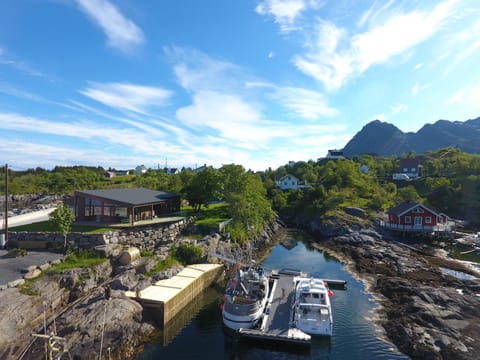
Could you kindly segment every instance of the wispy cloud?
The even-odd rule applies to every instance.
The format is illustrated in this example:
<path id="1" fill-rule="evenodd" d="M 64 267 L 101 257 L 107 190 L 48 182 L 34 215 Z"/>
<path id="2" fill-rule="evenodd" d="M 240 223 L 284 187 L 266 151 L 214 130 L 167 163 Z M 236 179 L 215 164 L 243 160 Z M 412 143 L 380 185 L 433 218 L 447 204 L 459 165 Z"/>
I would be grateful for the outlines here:
<path id="1" fill-rule="evenodd" d="M 107 37 L 108 45 L 128 53 L 133 47 L 144 42 L 144 35 L 142 30 L 132 21 L 124 16 L 113 4 L 106 0 L 76 0 L 77 3 L 81 10 L 96 24 L 101 27 Z"/>
<path id="2" fill-rule="evenodd" d="M 213 91 L 229 91 L 232 89 L 237 89 L 242 86 L 242 83 L 249 75 L 238 66 L 225 60 L 219 59 L 215 59 L 198 50 L 173 46 L 171 47 L 165 47 L 164 50 L 166 57 L 172 64 L 175 75 L 178 82 L 181 87 L 190 92 L 202 91 L 206 90 Z"/>
<path id="3" fill-rule="evenodd" d="M 127 83 L 101 83 L 91 82 L 89 87 L 80 91 L 82 94 L 112 108 L 123 111 L 130 111 L 140 113 L 146 113 L 148 108 L 153 107 L 163 106 L 167 105 L 169 100 L 174 92 L 158 87 L 146 86 Z"/>
<path id="4" fill-rule="evenodd" d="M 414 70 L 416 71 L 420 70 L 424 65 L 423 63 L 417 63 L 416 65 L 415 63 Z"/>
<path id="5" fill-rule="evenodd" d="M 27 63 L 18 59 L 12 54 L 7 52 L 7 50 L 0 48 L 0 64 L 9 66 L 21 72 L 30 76 L 37 77 L 44 77 L 45 75 L 40 71 L 27 64 Z"/>
<path id="6" fill-rule="evenodd" d="M 267 97 L 272 99 L 282 106 L 292 111 L 292 114 L 296 117 L 298 116 L 305 119 L 312 120 L 316 120 L 325 117 L 331 117 L 339 114 L 338 110 L 329 105 L 326 97 L 322 93 L 315 91 L 303 88 L 283 86 L 266 83 L 260 83 L 246 83 L 246 88 L 263 88 Z"/>
<path id="7" fill-rule="evenodd" d="M 327 116 L 333 116 L 337 114 L 337 110 L 328 105 L 326 98 L 321 93 L 306 89 L 284 86 L 261 81 L 234 64 L 221 60 L 214 59 L 202 53 L 179 48 L 167 49 L 171 59 L 175 60 L 174 69 L 179 84 L 192 94 L 192 103 L 177 110 L 176 116 L 180 123 L 196 131 L 207 128 L 214 138 L 216 143 L 227 142 L 234 147 L 245 149 L 256 149 L 263 148 L 276 141 L 290 137 L 302 136 L 289 124 L 294 121 L 311 120 Z M 270 102 L 275 102 L 277 109 L 279 105 L 291 111 L 281 115 L 281 120 L 277 114 L 268 118 L 264 111 Z M 305 130 L 305 124 L 295 127 Z"/>
<path id="8" fill-rule="evenodd" d="M 363 27 L 366 23 L 370 25 L 376 22 L 380 16 L 386 12 L 390 8 L 394 2 L 394 0 L 390 0 L 386 3 L 383 1 L 375 0 L 373 4 L 361 15 L 360 19 L 357 24 L 359 27 Z"/>
<path id="9" fill-rule="evenodd" d="M 6 83 L 1 83 L 0 81 L 0 93 L 6 94 L 12 96 L 28 100 L 40 102 L 47 102 L 47 100 L 39 95 L 20 89 L 10 84 Z"/>
<path id="10" fill-rule="evenodd" d="M 299 27 L 295 25 L 296 20 L 305 10 L 317 8 L 320 6 L 320 1 L 316 0 L 264 0 L 257 5 L 255 9 L 256 12 L 261 15 L 273 16 L 275 20 L 274 21 L 279 25 L 282 32 L 289 32 L 298 29 Z"/>
<path id="11" fill-rule="evenodd" d="M 476 83 L 478 84 L 464 87 L 466 88 L 461 89 L 454 93 L 451 97 L 447 99 L 446 104 L 449 105 L 465 105 L 474 106 L 478 113 L 478 104 L 480 104 L 480 83 Z"/>
<path id="12" fill-rule="evenodd" d="M 166 141 L 159 130 L 149 126 L 121 126 L 107 125 L 103 122 L 98 120 L 80 119 L 65 121 L 52 120 L 43 118 L 34 117 L 16 113 L 0 113 L 0 129 L 26 133 L 45 134 L 57 139 L 59 144 L 65 142 L 66 137 L 94 144 L 97 148 L 101 143 L 104 148 L 120 147 L 118 148 L 127 148 L 132 152 L 142 154 L 146 156 L 153 156 L 158 154 L 158 149 L 162 148 L 165 154 L 176 153 L 181 153 L 181 147 L 175 145 Z M 86 131 L 86 129 L 97 129 L 102 131 Z"/>
<path id="13" fill-rule="evenodd" d="M 404 104 L 397 104 L 391 107 L 391 113 L 394 115 L 407 110 L 408 106 Z"/>
<path id="14" fill-rule="evenodd" d="M 431 87 L 431 83 L 419 84 L 421 83 L 416 82 L 413 87 L 411 91 L 411 94 L 412 96 L 416 96 L 419 92 L 427 89 Z"/>
<path id="15" fill-rule="evenodd" d="M 419 44 L 425 41 L 441 30 L 443 25 L 456 11 L 456 0 L 446 0 L 439 4 L 429 11 L 416 10 L 409 12 L 401 12 L 395 11 L 382 22 L 375 25 L 365 32 L 348 35 L 346 30 L 337 26 L 333 23 L 325 20 L 320 20 L 312 36 L 306 39 L 305 46 L 308 52 L 298 55 L 293 58 L 294 63 L 299 70 L 305 74 L 314 78 L 323 83 L 328 90 L 335 90 L 341 87 L 350 79 L 363 73 L 373 65 L 383 63 L 395 56 L 410 50 Z"/>
<path id="16" fill-rule="evenodd" d="M 258 147 L 260 141 L 268 139 L 269 135 L 267 129 L 263 129 L 258 125 L 261 120 L 261 113 L 250 104 L 242 100 L 239 96 L 232 94 L 227 94 L 210 91 L 201 91 L 195 94 L 192 105 L 178 109 L 176 115 L 179 120 L 186 125 L 195 128 L 208 128 L 215 131 L 216 134 L 222 138 L 235 141 L 231 145 L 247 148 Z"/>

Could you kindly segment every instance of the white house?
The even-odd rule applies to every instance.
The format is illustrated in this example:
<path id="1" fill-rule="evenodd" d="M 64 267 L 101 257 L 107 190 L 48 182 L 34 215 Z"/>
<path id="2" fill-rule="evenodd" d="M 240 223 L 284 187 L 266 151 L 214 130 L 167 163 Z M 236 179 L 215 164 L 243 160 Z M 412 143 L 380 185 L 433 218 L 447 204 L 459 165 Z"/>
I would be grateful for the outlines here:
<path id="1" fill-rule="evenodd" d="M 327 159 L 344 159 L 345 157 L 343 151 L 344 150 L 328 150 L 327 157 Z"/>
<path id="2" fill-rule="evenodd" d="M 170 175 L 179 174 L 180 172 L 178 168 L 169 168 L 165 167 L 164 170 L 164 172 L 168 175 Z"/>
<path id="3" fill-rule="evenodd" d="M 143 174 L 147 172 L 147 168 L 142 164 L 142 165 L 137 166 L 135 169 L 136 174 Z"/>
<path id="4" fill-rule="evenodd" d="M 299 179 L 292 175 L 288 174 L 284 176 L 277 180 L 277 186 L 282 190 L 295 190 L 299 188 Z"/>

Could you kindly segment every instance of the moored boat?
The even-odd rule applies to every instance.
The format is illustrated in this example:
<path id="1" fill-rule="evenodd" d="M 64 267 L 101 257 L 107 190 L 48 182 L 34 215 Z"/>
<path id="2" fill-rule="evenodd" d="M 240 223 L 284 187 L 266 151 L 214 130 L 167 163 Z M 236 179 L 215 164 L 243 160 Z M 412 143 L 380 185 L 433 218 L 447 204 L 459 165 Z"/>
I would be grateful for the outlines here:
<path id="1" fill-rule="evenodd" d="M 250 267 L 242 267 L 238 266 L 235 271 L 235 276 L 227 283 L 222 312 L 222 316 L 224 325 L 233 330 L 238 330 L 242 328 L 247 329 L 255 327 L 262 317 L 267 300 L 267 295 L 269 291 L 269 282 L 268 277 L 262 268 Z"/>
<path id="2" fill-rule="evenodd" d="M 334 293 L 328 289 L 326 282 L 322 279 L 305 277 L 295 277 L 293 281 L 295 285 L 295 293 L 294 314 L 293 316 L 295 327 L 304 332 L 311 335 L 315 335 L 332 336 L 333 328 L 333 318 L 331 308 L 330 297 Z"/>

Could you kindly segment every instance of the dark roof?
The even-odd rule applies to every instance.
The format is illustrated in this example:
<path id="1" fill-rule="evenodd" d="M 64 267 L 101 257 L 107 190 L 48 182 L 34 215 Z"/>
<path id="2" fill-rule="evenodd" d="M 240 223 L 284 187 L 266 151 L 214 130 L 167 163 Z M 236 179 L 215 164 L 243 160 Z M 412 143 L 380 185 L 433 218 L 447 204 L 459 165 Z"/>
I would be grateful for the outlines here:
<path id="1" fill-rule="evenodd" d="M 433 210 L 422 204 L 415 202 L 403 202 L 390 209 L 388 212 L 390 214 L 397 215 L 397 216 L 401 215 L 418 206 L 419 206 L 430 212 L 434 214 L 437 214 L 437 212 Z"/>
<path id="2" fill-rule="evenodd" d="M 400 162 L 401 166 L 417 166 L 420 164 L 420 160 L 416 158 L 403 158 L 399 160 L 401 161 Z"/>
<path id="3" fill-rule="evenodd" d="M 123 188 L 121 189 L 91 190 L 74 191 L 75 193 L 86 197 L 93 197 L 102 198 L 108 200 L 133 206 L 145 204 L 157 203 L 165 200 L 174 198 L 179 196 L 177 194 L 151 190 L 143 188 Z"/>
<path id="4" fill-rule="evenodd" d="M 390 209 L 388 212 L 390 214 L 399 215 L 408 210 L 418 205 L 419 205 L 419 203 L 413 202 L 403 202 Z"/>

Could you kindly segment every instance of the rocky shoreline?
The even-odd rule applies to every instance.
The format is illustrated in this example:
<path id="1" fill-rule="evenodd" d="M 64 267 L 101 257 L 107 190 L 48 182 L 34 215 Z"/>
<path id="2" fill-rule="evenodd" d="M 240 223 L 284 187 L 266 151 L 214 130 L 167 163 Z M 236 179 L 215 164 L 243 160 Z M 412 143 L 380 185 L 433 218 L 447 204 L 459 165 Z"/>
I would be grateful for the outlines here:
<path id="1" fill-rule="evenodd" d="M 387 337 L 404 353 L 415 359 L 471 359 L 480 353 L 480 344 L 475 340 L 480 338 L 480 281 L 462 280 L 442 272 L 443 268 L 479 276 L 473 269 L 460 262 L 448 259 L 434 247 L 412 243 L 408 245 L 397 242 L 392 236 L 357 216 L 347 216 L 302 227 L 315 234 L 315 246 L 330 253 L 347 264 L 349 270 L 366 284 L 367 291 L 374 295 L 380 305 L 377 320 L 384 329 Z M 88 359 L 97 357 L 100 351 L 115 358 L 131 359 L 156 333 L 156 327 L 147 319 L 140 304 L 124 296 L 124 290 L 142 289 L 161 279 L 172 277 L 183 268 L 177 267 L 148 276 L 155 264 L 155 259 L 143 258 L 141 262 L 130 266 L 118 266 L 111 260 L 90 269 L 77 269 L 65 271 L 61 274 L 45 276 L 35 281 L 29 290 L 37 296 L 23 295 L 16 287 L 0 291 L 0 302 L 4 305 L 0 310 L 0 359 L 18 359 L 24 346 L 32 341 L 31 332 L 43 332 L 43 315 L 49 325 L 47 333 L 54 332 L 67 340 L 66 347 L 73 359 Z M 241 252 L 260 255 L 270 248 L 284 232 L 282 225 L 276 222 L 259 237 L 249 242 L 248 246 L 239 248 L 217 233 L 196 241 L 203 249 L 206 260 L 216 261 L 208 255 L 214 252 L 227 257 Z M 30 348 L 24 359 L 44 359 L 43 342 L 37 341 L 37 345 Z M 97 249 L 111 259 L 118 258 L 118 247 L 108 246 Z M 190 241 L 181 237 L 175 241 Z"/>
<path id="2" fill-rule="evenodd" d="M 384 328 L 387 336 L 402 352 L 414 359 L 473 359 L 480 354 L 480 308 L 480 273 L 473 268 L 461 262 L 447 258 L 442 251 L 423 242 L 407 244 L 399 243 L 393 235 L 382 231 L 382 229 L 350 216 L 347 216 L 341 220 L 337 219 L 313 226 L 318 240 L 315 246 L 330 253 L 347 264 L 348 270 L 365 283 L 367 290 L 375 296 L 381 307 L 377 310 L 379 324 Z M 444 272 L 442 268 L 476 276 L 476 280 L 463 280 Z"/>
<path id="3" fill-rule="evenodd" d="M 32 343 L 32 333 L 44 334 L 46 322 L 48 335 L 55 333 L 66 340 L 64 344 L 56 343 L 68 350 L 70 357 L 76 360 L 98 358 L 100 353 L 119 359 L 131 359 L 141 350 L 143 345 L 153 338 L 157 332 L 154 320 L 150 319 L 140 304 L 124 295 L 126 290 L 134 291 L 141 290 L 162 279 L 170 278 L 182 270 L 183 266 L 179 266 L 151 274 L 158 260 L 166 257 L 165 249 L 157 249 L 162 253 L 140 259 L 133 264 L 120 265 L 117 260 L 123 248 L 117 244 L 96 247 L 96 251 L 102 254 L 110 260 L 91 268 L 66 270 L 59 274 L 53 274 L 47 270 L 44 276 L 36 279 L 29 285 L 28 294 L 18 288 L 8 288 L 0 292 L 0 329 L 0 359 L 45 359 L 45 346 L 43 341 L 37 341 L 25 351 L 28 344 Z M 219 260 L 209 256 L 214 252 L 227 257 L 235 258 L 240 254 L 262 254 L 273 243 L 280 230 L 279 224 L 274 222 L 259 236 L 240 248 L 219 234 L 208 235 L 194 242 L 203 249 L 204 260 L 214 262 Z M 174 241 L 178 244 L 183 242 L 190 243 L 189 239 L 180 236 Z"/>

